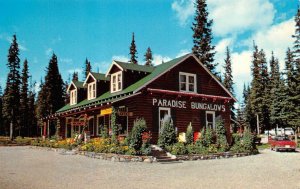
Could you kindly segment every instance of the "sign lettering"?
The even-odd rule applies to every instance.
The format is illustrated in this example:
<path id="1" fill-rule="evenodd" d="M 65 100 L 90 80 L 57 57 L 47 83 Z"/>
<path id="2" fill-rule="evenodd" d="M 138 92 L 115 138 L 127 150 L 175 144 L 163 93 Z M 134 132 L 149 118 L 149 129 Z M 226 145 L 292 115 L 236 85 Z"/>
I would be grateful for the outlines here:
<path id="1" fill-rule="evenodd" d="M 154 106 L 171 107 L 176 108 L 185 109 L 188 107 L 190 107 L 190 109 L 197 110 L 205 110 L 216 111 L 220 111 L 225 112 L 226 110 L 225 105 L 219 104 L 206 103 L 198 102 L 190 102 L 190 104 L 189 106 L 187 101 L 173 100 L 161 99 L 153 98 L 152 101 L 152 105 Z"/>

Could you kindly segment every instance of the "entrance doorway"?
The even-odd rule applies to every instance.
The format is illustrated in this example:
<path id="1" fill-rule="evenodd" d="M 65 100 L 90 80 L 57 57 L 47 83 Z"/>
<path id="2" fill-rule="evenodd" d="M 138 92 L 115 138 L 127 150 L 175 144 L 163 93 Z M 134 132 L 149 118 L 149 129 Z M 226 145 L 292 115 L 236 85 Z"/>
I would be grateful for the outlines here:
<path id="1" fill-rule="evenodd" d="M 165 119 L 168 119 L 166 118 L 171 117 L 170 108 L 160 107 L 159 108 L 159 125 L 158 123 L 159 127 L 159 134 L 161 131 L 161 129 L 163 125 Z"/>

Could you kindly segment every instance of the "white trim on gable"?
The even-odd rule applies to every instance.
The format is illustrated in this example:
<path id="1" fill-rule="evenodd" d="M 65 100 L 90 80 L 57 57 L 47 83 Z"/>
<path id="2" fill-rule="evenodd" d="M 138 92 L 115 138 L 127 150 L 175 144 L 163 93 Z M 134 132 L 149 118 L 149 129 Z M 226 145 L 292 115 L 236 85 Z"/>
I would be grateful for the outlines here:
<path id="1" fill-rule="evenodd" d="M 76 90 L 77 88 L 73 81 L 71 81 L 71 82 L 67 89 L 67 92 L 70 92 L 70 88 L 72 84 L 75 88 Z"/>
<path id="2" fill-rule="evenodd" d="M 94 80 L 94 81 L 98 81 L 97 80 L 91 73 L 90 71 L 83 84 L 84 87 L 87 83 L 85 82 L 87 82 L 89 77 L 91 76 Z"/>
<path id="3" fill-rule="evenodd" d="M 162 72 L 158 75 L 150 80 L 140 87 L 133 92 L 135 93 L 143 88 L 147 85 L 151 83 L 158 78 L 170 70 L 186 60 L 191 57 L 193 57 L 204 69 L 216 82 L 220 85 L 231 98 L 237 102 L 239 101 L 223 86 L 223 84 L 204 66 L 196 56 L 191 53 L 188 55 L 180 61 L 175 64 L 168 69 Z"/>
<path id="4" fill-rule="evenodd" d="M 124 71 L 124 69 L 117 63 L 113 60 L 113 61 L 108 70 L 106 74 L 105 75 L 106 78 L 109 74 L 109 73 L 114 65 L 118 67 L 121 71 Z"/>

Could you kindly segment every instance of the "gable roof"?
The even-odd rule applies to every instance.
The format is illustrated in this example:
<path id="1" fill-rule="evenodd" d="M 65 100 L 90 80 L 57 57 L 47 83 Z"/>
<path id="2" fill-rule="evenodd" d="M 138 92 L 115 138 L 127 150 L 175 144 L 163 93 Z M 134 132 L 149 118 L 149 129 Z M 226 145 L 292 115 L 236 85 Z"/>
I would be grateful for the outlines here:
<path id="1" fill-rule="evenodd" d="M 154 67 L 153 66 L 137 65 L 139 64 L 128 63 L 115 60 L 114 59 L 106 74 L 104 75 L 108 76 L 110 72 L 113 67 L 113 66 L 117 66 L 119 68 L 123 71 L 131 70 L 136 71 L 151 73 L 154 69 Z"/>
<path id="2" fill-rule="evenodd" d="M 70 89 L 72 85 L 77 89 L 82 88 L 87 88 L 83 86 L 83 82 L 74 80 L 73 79 L 68 87 L 67 91 L 70 91 Z"/>
<path id="3" fill-rule="evenodd" d="M 56 112 L 63 112 L 74 108 L 86 107 L 90 105 L 96 105 L 104 103 L 111 102 L 115 99 L 115 100 L 122 97 L 130 96 L 134 94 L 139 92 L 140 90 L 171 69 L 179 64 L 183 62 L 190 57 L 192 57 L 206 70 L 208 74 L 210 74 L 213 79 L 228 93 L 230 97 L 237 101 L 236 99 L 211 72 L 201 63 L 197 57 L 192 54 L 186 54 L 186 55 L 179 57 L 165 63 L 163 63 L 153 67 L 149 66 L 142 66 L 145 67 L 151 67 L 152 69 L 151 73 L 138 81 L 119 92 L 111 93 L 109 91 L 103 94 L 97 98 L 92 100 L 84 100 L 79 103 L 75 105 L 70 106 L 69 104 L 65 106 Z M 137 65 L 132 64 L 135 68 Z M 126 64 L 130 64 L 128 63 L 123 63 Z"/>
<path id="4" fill-rule="evenodd" d="M 89 73 L 85 80 L 83 84 L 85 87 L 87 80 L 88 82 L 88 78 L 91 77 L 95 80 L 110 81 L 110 78 L 105 76 L 105 74 L 93 72 L 89 72 Z"/>

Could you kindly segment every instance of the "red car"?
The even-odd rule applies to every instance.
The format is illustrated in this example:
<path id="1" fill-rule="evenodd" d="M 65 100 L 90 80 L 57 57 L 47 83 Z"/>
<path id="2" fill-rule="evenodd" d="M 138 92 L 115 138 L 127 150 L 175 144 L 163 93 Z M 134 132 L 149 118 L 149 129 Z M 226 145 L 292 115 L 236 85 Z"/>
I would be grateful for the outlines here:
<path id="1" fill-rule="evenodd" d="M 274 138 L 270 137 L 269 138 L 269 142 L 271 150 L 274 150 L 275 148 L 275 151 L 284 150 L 294 151 L 296 150 L 296 146 L 297 146 L 295 142 L 290 140 L 287 136 L 275 136 Z"/>

